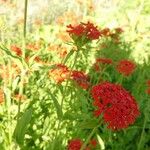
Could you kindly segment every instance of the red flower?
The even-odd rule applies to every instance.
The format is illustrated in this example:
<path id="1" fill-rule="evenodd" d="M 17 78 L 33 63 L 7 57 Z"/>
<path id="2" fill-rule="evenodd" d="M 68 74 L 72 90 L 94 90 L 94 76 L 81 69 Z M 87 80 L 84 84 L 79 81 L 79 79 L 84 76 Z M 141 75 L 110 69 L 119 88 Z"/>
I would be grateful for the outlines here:
<path id="1" fill-rule="evenodd" d="M 87 22 L 89 23 L 83 25 L 85 25 L 85 31 L 88 38 L 92 40 L 98 39 L 101 34 L 99 30 L 98 31 L 97 27 L 94 26 L 93 23 Z"/>
<path id="2" fill-rule="evenodd" d="M 12 45 L 11 48 L 11 50 L 15 52 L 17 54 L 15 55 L 21 56 L 22 55 L 22 51 L 21 48 L 17 47 L 16 45 Z"/>
<path id="3" fill-rule="evenodd" d="M 131 62 L 133 61 L 127 60 L 122 60 L 118 62 L 117 68 L 116 68 L 118 72 L 126 76 L 128 76 L 132 74 L 136 67 L 135 63 Z"/>
<path id="4" fill-rule="evenodd" d="M 95 111 L 95 115 L 98 116 L 102 114 L 103 114 L 104 121 L 108 124 L 108 128 L 110 128 L 113 130 L 118 130 L 123 128 L 127 128 L 129 125 L 134 123 L 136 118 L 138 117 L 140 113 L 136 102 L 133 96 L 127 91 L 122 87 L 120 85 L 107 82 L 106 82 L 93 86 L 93 87 L 91 92 L 94 99 L 94 105 L 97 106 L 97 110 Z"/>
<path id="5" fill-rule="evenodd" d="M 97 27 L 94 26 L 93 23 L 87 22 L 89 23 L 81 23 L 78 25 L 73 27 L 72 25 L 69 25 L 66 27 L 70 29 L 66 31 L 68 32 L 68 33 L 72 35 L 80 36 L 84 36 L 88 39 L 93 40 L 98 39 L 101 34 L 97 28 Z"/>
<path id="6" fill-rule="evenodd" d="M 85 29 L 83 25 L 81 24 L 78 25 L 73 27 L 71 24 L 66 27 L 71 29 L 66 31 L 69 32 L 71 34 L 78 36 L 83 36 Z"/>
<path id="7" fill-rule="evenodd" d="M 81 88 L 86 89 L 89 87 L 89 81 L 88 83 L 89 78 L 84 72 L 80 71 L 72 71 L 71 78 L 72 76 L 72 78 Z"/>
<path id="8" fill-rule="evenodd" d="M 69 141 L 68 144 L 67 150 L 80 150 L 81 147 L 83 143 L 82 140 L 78 139 L 73 139 Z"/>
<path id="9" fill-rule="evenodd" d="M 80 139 L 73 139 L 68 142 L 67 150 L 80 150 L 83 144 L 83 141 Z M 87 146 L 84 150 L 89 150 L 91 149 Z"/>

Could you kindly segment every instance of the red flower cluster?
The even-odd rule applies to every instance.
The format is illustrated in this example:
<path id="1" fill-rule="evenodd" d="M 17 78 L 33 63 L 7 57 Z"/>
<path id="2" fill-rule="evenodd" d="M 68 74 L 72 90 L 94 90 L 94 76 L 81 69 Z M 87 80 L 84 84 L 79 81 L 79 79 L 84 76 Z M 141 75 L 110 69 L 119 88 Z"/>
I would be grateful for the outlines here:
<path id="1" fill-rule="evenodd" d="M 107 82 L 103 82 L 105 83 L 102 83 L 92 87 L 92 95 L 94 99 L 94 105 L 98 108 L 95 112 L 95 116 L 99 116 L 99 115 L 103 114 L 104 121 L 108 124 L 108 128 L 112 129 L 113 130 L 118 130 L 123 128 L 127 128 L 129 125 L 134 123 L 136 118 L 138 117 L 140 113 L 136 102 L 133 96 L 127 91 L 122 87 L 119 85 Z"/>
<path id="2" fill-rule="evenodd" d="M 69 77 L 69 71 L 68 67 L 62 64 L 56 64 L 56 67 L 55 68 L 50 70 L 49 72 L 49 76 L 53 78 L 57 83 L 61 83 L 66 79 Z"/>
<path id="3" fill-rule="evenodd" d="M 119 60 L 117 67 L 116 66 L 117 71 L 125 76 L 127 76 L 131 75 L 134 71 L 136 67 L 135 63 L 129 60 L 121 60 L 120 62 Z"/>
<path id="4" fill-rule="evenodd" d="M 74 140 L 70 140 L 68 143 L 68 145 L 67 150 L 80 150 L 81 147 L 83 143 L 82 140 L 78 139 L 72 139 Z"/>
<path id="5" fill-rule="evenodd" d="M 83 25 L 81 24 L 78 25 L 74 27 L 70 24 L 71 25 L 69 25 L 66 27 L 71 29 L 66 31 L 69 32 L 71 34 L 73 34 L 77 36 L 82 36 L 84 34 L 84 30 L 85 30 Z"/>
<path id="6" fill-rule="evenodd" d="M 89 78 L 85 73 L 81 71 L 75 71 L 77 70 L 73 71 L 72 72 L 71 76 L 72 78 L 81 88 L 86 89 L 89 87 L 89 81 L 88 83 Z"/>
<path id="7" fill-rule="evenodd" d="M 15 55 L 21 56 L 22 55 L 22 51 L 21 48 L 17 47 L 16 45 L 12 45 L 11 48 L 11 50 L 15 52 L 17 54 Z"/>
<path id="8" fill-rule="evenodd" d="M 83 144 L 83 141 L 80 139 L 73 139 L 68 142 L 67 150 L 80 150 Z M 97 141 L 94 139 L 90 140 L 90 141 L 88 145 L 85 149 L 86 150 L 91 150 L 91 148 L 94 149 L 92 148 L 96 148 L 97 144 Z"/>
<path id="9" fill-rule="evenodd" d="M 88 39 L 93 40 L 98 39 L 101 34 L 99 30 L 98 31 L 97 27 L 94 26 L 93 23 L 87 22 L 89 23 L 80 23 L 80 24 L 76 26 L 72 26 L 71 24 L 66 27 L 68 28 L 67 32 L 72 35 L 79 36 L 84 36 Z"/>
<path id="10" fill-rule="evenodd" d="M 107 64 L 108 65 L 113 63 L 112 59 L 108 58 L 97 58 L 95 64 L 94 62 L 94 67 L 96 71 L 99 71 L 100 69 L 99 64 L 105 64 L 103 65 Z"/>

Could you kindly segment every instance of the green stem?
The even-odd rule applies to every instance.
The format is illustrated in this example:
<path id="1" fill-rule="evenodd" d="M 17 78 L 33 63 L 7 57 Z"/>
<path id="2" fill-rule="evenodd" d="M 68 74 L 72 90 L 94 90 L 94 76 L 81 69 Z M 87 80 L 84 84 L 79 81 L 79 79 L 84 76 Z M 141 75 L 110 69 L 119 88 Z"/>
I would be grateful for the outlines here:
<path id="1" fill-rule="evenodd" d="M 64 99 L 66 95 L 65 96 L 67 88 L 69 81 L 68 79 L 65 86 L 64 92 L 62 96 L 61 107 L 62 109 L 63 105 Z M 73 65 L 71 66 L 70 70 L 73 70 L 74 67 L 76 63 L 78 56 L 79 53 L 79 49 L 78 49 L 74 59 Z M 69 75 L 69 79 L 71 75 L 71 71 L 70 71 L 68 77 Z"/>
<path id="2" fill-rule="evenodd" d="M 147 113 L 149 110 L 150 104 L 149 99 L 147 102 L 147 107 L 145 108 L 144 117 L 144 122 L 141 135 L 137 148 L 137 150 L 141 150 L 141 145 L 143 140 L 144 134 L 145 130 L 144 132 L 148 118 L 147 115 L 149 113 Z M 146 98 L 148 99 L 148 97 Z"/>
<path id="3" fill-rule="evenodd" d="M 63 109 L 63 105 L 66 94 L 67 89 L 69 82 L 69 80 L 67 80 L 64 90 L 62 97 L 61 104 L 61 109 Z M 73 69 L 76 63 L 78 56 L 79 53 L 79 49 L 78 49 L 75 56 L 73 64 L 71 67 L 71 71 Z M 58 123 L 57 130 L 56 128 L 55 140 L 57 137 L 58 133 L 60 129 L 61 123 L 61 118 Z M 70 70 L 69 77 L 70 79 L 71 73 L 71 72 Z M 53 144 L 52 150 L 53 150 L 54 146 Z"/>
<path id="4" fill-rule="evenodd" d="M 24 84 L 23 86 L 24 82 L 25 72 L 23 64 L 22 63 L 21 74 L 21 78 L 19 92 L 19 97 L 20 95 L 18 105 L 17 122 L 18 121 L 20 112 L 21 102 L 23 92 L 23 88 Z M 26 33 L 27 19 L 27 14 L 28 0 L 25 0 L 25 4 L 24 15 L 24 20 L 23 35 L 23 45 L 22 43 L 23 47 L 23 58 L 25 58 L 25 54 L 26 40 Z"/>
<path id="5" fill-rule="evenodd" d="M 138 144 L 138 149 L 136 150 L 141 150 L 141 144 L 143 140 L 144 135 L 144 131 L 146 124 L 147 120 L 145 116 L 145 118 L 144 123 L 141 135 L 140 140 Z"/>
<path id="6" fill-rule="evenodd" d="M 26 38 L 26 32 L 27 18 L 27 12 L 28 0 L 25 0 L 25 4 L 24 17 L 24 23 L 23 34 L 25 40 Z"/>
<path id="7" fill-rule="evenodd" d="M 92 132 L 91 132 L 83 144 L 80 150 L 85 150 L 86 146 L 89 142 L 92 137 L 96 131 L 97 127 L 93 128 Z"/>

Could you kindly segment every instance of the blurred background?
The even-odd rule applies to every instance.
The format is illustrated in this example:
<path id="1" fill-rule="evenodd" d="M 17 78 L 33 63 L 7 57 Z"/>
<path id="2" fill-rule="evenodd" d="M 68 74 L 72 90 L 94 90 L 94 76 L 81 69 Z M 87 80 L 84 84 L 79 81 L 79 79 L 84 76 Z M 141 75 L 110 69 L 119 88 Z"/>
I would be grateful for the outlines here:
<path id="1" fill-rule="evenodd" d="M 133 54 L 138 62 L 142 63 L 143 58 L 146 59 L 148 58 L 150 54 L 149 50 L 150 28 L 150 1 L 146 0 L 93 0 L 32 0 L 28 0 L 28 7 L 27 30 L 27 34 L 33 34 L 36 41 L 37 40 L 42 37 L 47 41 L 52 41 L 52 30 L 56 30 L 57 35 L 66 31 L 66 25 L 71 24 L 76 24 L 83 21 L 91 21 L 97 24 L 100 28 L 107 27 L 112 28 L 117 27 L 121 27 L 125 31 L 124 36 L 127 41 L 133 42 Z M 10 39 L 19 38 L 22 34 L 23 30 L 24 16 L 24 1 L 20 0 L 0 0 L 0 40 L 6 42 Z M 64 38 L 62 34 L 60 35 Z"/>

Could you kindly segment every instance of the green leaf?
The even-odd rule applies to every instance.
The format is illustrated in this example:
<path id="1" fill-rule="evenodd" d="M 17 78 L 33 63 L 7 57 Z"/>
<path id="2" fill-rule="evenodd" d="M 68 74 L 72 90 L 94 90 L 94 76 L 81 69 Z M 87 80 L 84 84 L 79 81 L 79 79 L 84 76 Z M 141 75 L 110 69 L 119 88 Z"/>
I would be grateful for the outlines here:
<path id="1" fill-rule="evenodd" d="M 15 140 L 19 145 L 23 145 L 25 133 L 26 133 L 27 127 L 31 120 L 32 116 L 32 109 L 29 109 L 25 111 L 25 112 L 18 121 L 15 129 L 13 135 L 13 137 Z"/>
<path id="2" fill-rule="evenodd" d="M 96 124 L 98 124 L 96 119 L 90 119 L 86 120 L 82 121 L 84 122 L 79 123 L 78 127 L 79 125 L 79 128 L 86 129 L 92 129 L 98 125 Z"/>
<path id="3" fill-rule="evenodd" d="M 63 116 L 62 108 L 61 107 L 54 95 L 49 91 L 48 92 L 50 95 L 54 103 L 55 108 L 57 113 L 58 119 L 61 119 Z"/>
<path id="4" fill-rule="evenodd" d="M 77 90 L 77 93 L 78 97 L 80 100 L 83 113 L 87 113 L 88 111 L 88 105 L 87 107 L 88 103 L 87 105 L 87 99 L 84 95 L 80 90 Z"/>

